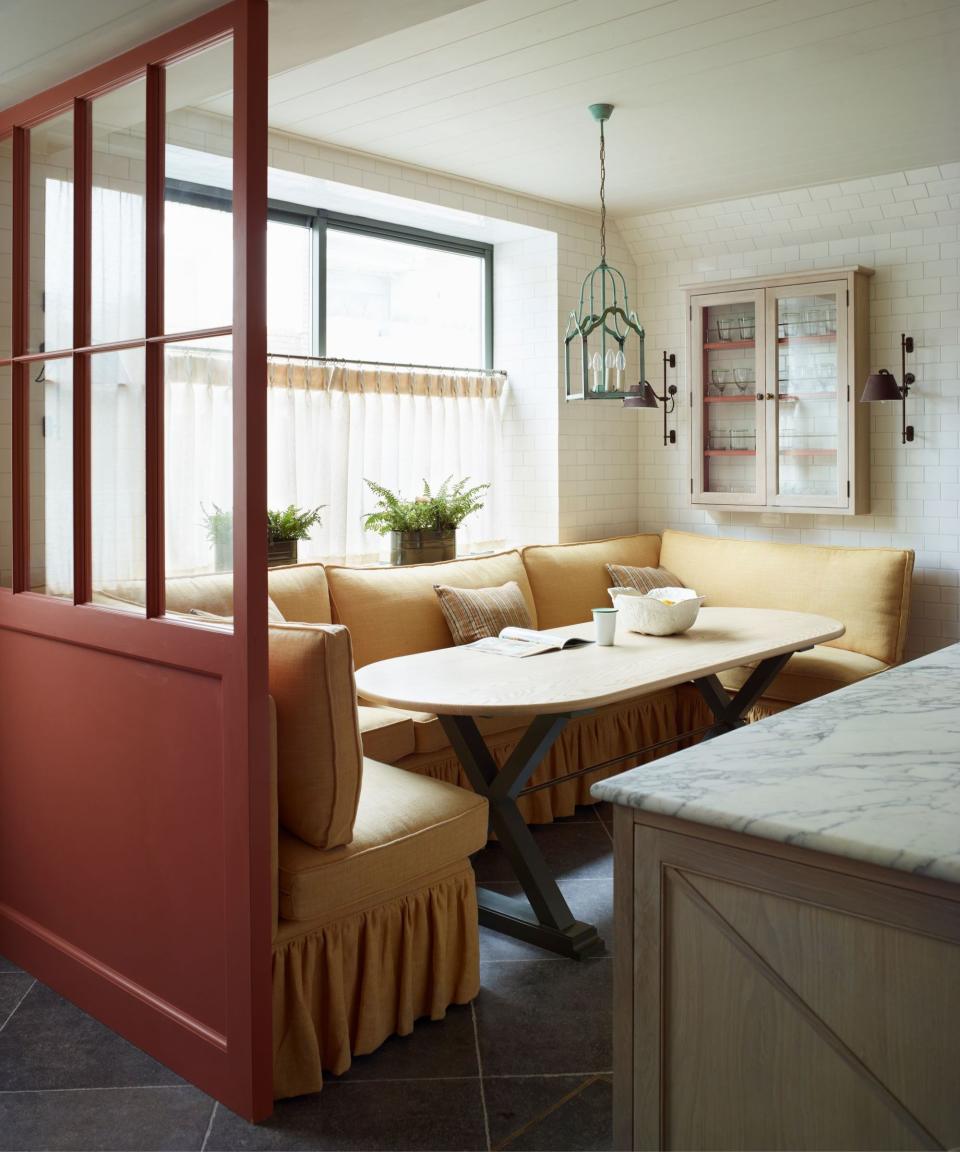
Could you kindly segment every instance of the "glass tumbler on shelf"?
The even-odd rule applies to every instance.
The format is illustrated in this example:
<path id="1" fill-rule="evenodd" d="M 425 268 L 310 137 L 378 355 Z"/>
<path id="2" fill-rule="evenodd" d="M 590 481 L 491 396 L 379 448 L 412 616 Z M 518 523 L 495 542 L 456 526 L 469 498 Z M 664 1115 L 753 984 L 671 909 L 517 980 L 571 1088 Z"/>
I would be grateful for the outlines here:
<path id="1" fill-rule="evenodd" d="M 730 442 L 730 434 L 727 430 L 719 429 L 712 429 L 709 434 L 708 446 L 711 451 L 725 451 L 729 450 Z"/>
<path id="2" fill-rule="evenodd" d="M 739 316 L 727 315 L 719 320 L 718 325 L 721 335 L 720 339 L 724 342 L 732 342 L 740 339 Z"/>
<path id="3" fill-rule="evenodd" d="M 742 313 L 739 318 L 740 334 L 740 338 L 744 340 L 751 341 L 755 339 L 755 318 L 753 313 Z"/>
<path id="4" fill-rule="evenodd" d="M 752 370 L 748 368 L 739 368 L 734 370 L 735 381 L 737 389 L 740 394 L 745 395 L 752 386 L 754 382 L 754 378 Z"/>

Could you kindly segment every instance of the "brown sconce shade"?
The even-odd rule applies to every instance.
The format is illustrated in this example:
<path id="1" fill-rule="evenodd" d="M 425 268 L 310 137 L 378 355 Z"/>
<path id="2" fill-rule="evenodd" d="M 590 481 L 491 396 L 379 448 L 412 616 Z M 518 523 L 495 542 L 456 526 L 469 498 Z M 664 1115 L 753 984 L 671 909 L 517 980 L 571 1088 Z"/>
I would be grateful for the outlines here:
<path id="1" fill-rule="evenodd" d="M 868 377 L 861 398 L 861 402 L 868 403 L 902 399 L 902 393 L 899 385 L 894 375 L 886 369 L 881 369 L 876 373 L 872 374 Z"/>
<path id="2" fill-rule="evenodd" d="M 650 384 L 644 381 L 641 387 L 638 391 L 632 391 L 623 398 L 623 406 L 634 408 L 658 408 L 658 399 Z"/>

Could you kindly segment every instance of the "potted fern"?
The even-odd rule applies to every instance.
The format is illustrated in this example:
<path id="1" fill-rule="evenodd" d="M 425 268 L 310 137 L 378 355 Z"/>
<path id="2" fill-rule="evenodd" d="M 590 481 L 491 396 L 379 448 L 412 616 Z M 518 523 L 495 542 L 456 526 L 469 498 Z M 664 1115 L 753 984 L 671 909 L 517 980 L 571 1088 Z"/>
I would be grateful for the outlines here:
<path id="1" fill-rule="evenodd" d="M 311 509 L 299 509 L 293 505 L 281 510 L 268 510 L 268 566 L 271 567 L 296 563 L 298 558 L 298 541 L 310 538 L 310 530 L 321 523 L 321 511 L 323 506 Z"/>
<path id="2" fill-rule="evenodd" d="M 201 505 L 207 538 L 214 548 L 214 568 L 216 572 L 230 571 L 233 566 L 233 517 L 231 511 L 222 509 L 214 502 L 211 512 Z"/>
<path id="3" fill-rule="evenodd" d="M 378 499 L 377 509 L 365 516 L 364 527 L 382 535 L 391 534 L 391 565 L 405 565 L 453 559 L 456 555 L 456 530 L 465 518 L 483 507 L 482 494 L 491 486 L 486 483 L 467 488 L 469 478 L 464 478 L 451 486 L 452 477 L 448 477 L 434 493 L 425 480 L 421 494 L 412 499 L 407 499 L 368 479 L 364 481 Z"/>

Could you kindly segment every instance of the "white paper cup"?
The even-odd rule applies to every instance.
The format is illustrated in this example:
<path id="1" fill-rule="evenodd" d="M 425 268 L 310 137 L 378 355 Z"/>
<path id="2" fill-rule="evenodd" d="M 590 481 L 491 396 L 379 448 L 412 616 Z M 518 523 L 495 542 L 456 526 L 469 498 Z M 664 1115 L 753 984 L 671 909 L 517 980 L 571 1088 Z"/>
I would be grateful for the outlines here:
<path id="1" fill-rule="evenodd" d="M 596 643 L 600 646 L 613 646 L 615 638 L 617 613 L 617 608 L 596 608 L 592 610 L 596 631 Z"/>

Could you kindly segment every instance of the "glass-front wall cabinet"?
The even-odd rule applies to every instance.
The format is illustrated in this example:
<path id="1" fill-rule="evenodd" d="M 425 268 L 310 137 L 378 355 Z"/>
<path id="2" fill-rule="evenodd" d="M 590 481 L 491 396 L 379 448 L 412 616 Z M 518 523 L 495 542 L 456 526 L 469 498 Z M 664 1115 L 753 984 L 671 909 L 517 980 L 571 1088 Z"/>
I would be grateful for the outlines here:
<path id="1" fill-rule="evenodd" d="M 869 494 L 869 409 L 856 403 L 855 384 L 867 376 L 867 269 L 841 269 L 822 278 L 782 278 L 764 283 L 753 281 L 737 291 L 692 289 L 688 293 L 690 388 L 692 419 L 691 503 L 717 508 L 764 507 L 787 511 L 852 513 L 866 511 Z"/>

